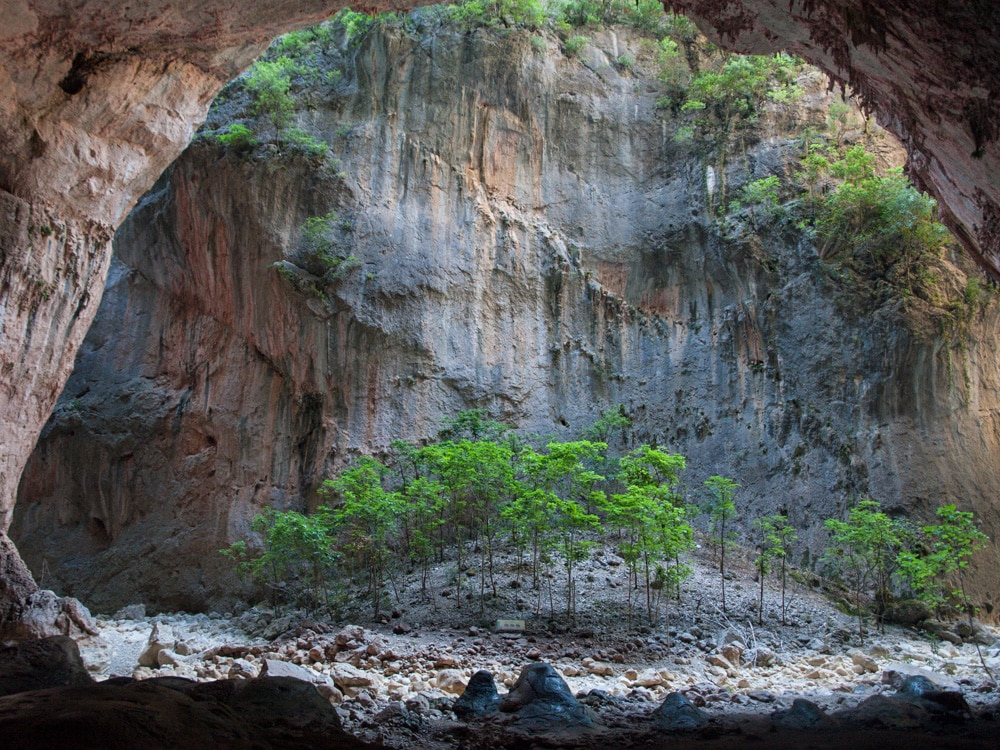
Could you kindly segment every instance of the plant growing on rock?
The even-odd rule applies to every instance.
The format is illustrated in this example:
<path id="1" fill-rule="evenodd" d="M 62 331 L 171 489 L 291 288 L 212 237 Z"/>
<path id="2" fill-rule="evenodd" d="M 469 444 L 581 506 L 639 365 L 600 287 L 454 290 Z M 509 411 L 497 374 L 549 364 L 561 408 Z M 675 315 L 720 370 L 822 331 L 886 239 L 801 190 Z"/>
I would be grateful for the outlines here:
<path id="1" fill-rule="evenodd" d="M 736 55 L 722 56 L 719 64 L 708 66 L 695 72 L 688 84 L 686 98 L 680 111 L 692 113 L 695 132 L 716 152 L 719 206 L 727 207 L 725 179 L 727 156 L 732 149 L 734 135 L 754 124 L 767 101 L 791 101 L 802 95 L 795 83 L 795 75 L 801 65 L 800 61 L 783 53 L 772 56 L 750 56 Z"/>
<path id="2" fill-rule="evenodd" d="M 301 233 L 299 261 L 305 270 L 317 278 L 320 289 L 316 291 L 322 295 L 338 283 L 351 272 L 360 268 L 363 264 L 357 257 L 337 251 L 335 239 L 339 224 L 339 216 L 334 210 L 324 215 L 307 218 L 301 228 Z"/>

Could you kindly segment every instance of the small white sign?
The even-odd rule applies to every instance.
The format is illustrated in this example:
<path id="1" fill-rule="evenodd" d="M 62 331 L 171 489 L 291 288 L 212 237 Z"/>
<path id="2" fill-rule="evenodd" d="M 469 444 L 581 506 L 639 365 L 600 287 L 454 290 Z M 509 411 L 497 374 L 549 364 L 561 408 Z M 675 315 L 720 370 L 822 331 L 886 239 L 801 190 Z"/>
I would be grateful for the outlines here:
<path id="1" fill-rule="evenodd" d="M 517 619 L 498 619 L 496 622 L 496 632 L 505 633 L 522 633 L 525 629 L 525 621 Z"/>

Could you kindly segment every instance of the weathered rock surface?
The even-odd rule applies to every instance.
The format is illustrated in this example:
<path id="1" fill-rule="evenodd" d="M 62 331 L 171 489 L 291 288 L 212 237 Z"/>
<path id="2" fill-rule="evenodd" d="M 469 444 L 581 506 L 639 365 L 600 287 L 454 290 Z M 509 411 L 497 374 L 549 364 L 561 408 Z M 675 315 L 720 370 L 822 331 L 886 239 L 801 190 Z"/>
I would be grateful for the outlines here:
<path id="1" fill-rule="evenodd" d="M 88 685 L 93 683 L 81 657 L 79 649 L 73 640 L 64 636 L 52 636 L 42 639 L 28 640 L 8 646 L 0 646 L 0 696 L 46 688 L 71 686 L 75 687 Z"/>
<path id="2" fill-rule="evenodd" d="M 700 729 L 708 724 L 708 717 L 700 710 L 691 704 L 687 697 L 683 693 L 673 692 L 666 696 L 653 713 L 653 718 L 658 728 L 666 731 L 689 730 Z"/>
<path id="3" fill-rule="evenodd" d="M 186 684 L 178 680 L 169 683 L 159 680 L 121 684 L 100 683 L 87 687 L 38 690 L 0 698 L 0 731 L 11 746 L 39 748 L 181 748 L 370 748 L 342 731 L 336 711 L 309 684 L 288 677 Z"/>
<path id="4" fill-rule="evenodd" d="M 548 663 L 534 663 L 525 667 L 508 694 L 504 696 L 500 704 L 500 711 L 511 714 L 517 727 L 524 730 L 549 731 L 591 726 L 593 720 L 585 707 L 576 700 L 565 681 Z"/>
<path id="5" fill-rule="evenodd" d="M 434 434 L 442 417 L 477 406 L 538 433 L 572 435 L 617 401 L 637 423 L 631 439 L 661 443 L 688 456 L 690 485 L 715 472 L 738 477 L 744 487 L 739 500 L 756 513 L 787 511 L 807 547 L 823 544 L 822 517 L 836 514 L 838 496 L 869 492 L 891 509 L 924 514 L 933 500 L 972 500 L 989 526 L 988 498 L 999 496 L 997 419 L 1000 366 L 990 352 L 999 317 L 991 313 L 961 346 L 916 336 L 888 310 L 867 318 L 838 305 L 840 290 L 816 270 L 815 250 L 786 236 L 768 236 L 766 250 L 721 235 L 709 217 L 711 164 L 672 137 L 673 123 L 656 106 L 657 86 L 642 77 L 643 47 L 627 29 L 594 35 L 582 61 L 536 50 L 528 34 L 412 37 L 394 31 L 370 35 L 348 63 L 337 93 L 301 115 L 299 124 L 335 145 L 340 175 L 301 160 L 242 159 L 206 141 L 195 145 L 143 201 L 118 235 L 116 260 L 98 321 L 83 348 L 76 371 L 26 473 L 14 531 L 33 567 L 46 565 L 61 588 L 109 611 L 139 597 L 158 607 L 194 610 L 222 605 L 240 588 L 217 550 L 245 535 L 252 516 L 263 506 L 309 504 L 320 479 L 358 453 L 384 451 L 392 438 L 419 439 Z M 334 209 L 341 216 L 337 248 L 363 264 L 325 300 L 303 292 L 273 267 L 293 268 L 302 222 Z M 765 123 L 744 158 L 732 157 L 727 180 L 732 191 L 749 178 L 790 167 L 794 128 L 825 119 L 823 81 L 813 80 L 799 110 Z M 633 72 L 611 64 L 626 51 L 638 61 Z"/>
<path id="6" fill-rule="evenodd" d="M 455 702 L 453 710 L 457 717 L 464 720 L 487 715 L 499 711 L 501 701 L 497 690 L 493 676 L 488 670 L 478 670 L 470 679 L 463 693 Z"/>
<path id="7" fill-rule="evenodd" d="M 69 372 L 74 355 L 94 313 L 109 258 L 109 231 L 189 138 L 214 92 L 277 32 L 332 11 L 340 3 L 272 1 L 250 4 L 160 2 L 137 4 L 76 3 L 71 10 L 53 0 L 7 0 L 2 4 L 5 26 L 0 38 L 0 128 L 0 188 L 3 192 L 2 259 L 3 294 L 0 407 L 0 542 L 7 525 L 25 459 Z M 947 218 L 971 253 L 996 274 L 1000 229 L 996 140 L 1000 134 L 997 111 L 998 20 L 989 3 L 896 1 L 861 10 L 835 2 L 809 2 L 798 7 L 773 0 L 747 0 L 733 3 L 671 2 L 716 29 L 724 42 L 758 50 L 784 48 L 797 52 L 855 86 L 907 142 L 915 174 L 941 198 Z M 5 570 L 20 568 L 0 591 L 0 600 L 17 605 L 34 589 L 16 561 L 3 561 Z M 398 6 L 391 2 L 379 5 L 384 11 Z"/>

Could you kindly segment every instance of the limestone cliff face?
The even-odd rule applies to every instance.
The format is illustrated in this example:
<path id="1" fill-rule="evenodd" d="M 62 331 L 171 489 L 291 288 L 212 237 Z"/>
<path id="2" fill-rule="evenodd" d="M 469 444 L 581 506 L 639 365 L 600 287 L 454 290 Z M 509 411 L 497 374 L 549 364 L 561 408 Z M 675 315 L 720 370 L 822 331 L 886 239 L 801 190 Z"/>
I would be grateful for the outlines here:
<path id="1" fill-rule="evenodd" d="M 356 53 L 337 92 L 299 115 L 301 127 L 335 145 L 339 167 L 279 156 L 242 158 L 205 139 L 194 144 L 140 203 L 116 237 L 116 258 L 97 320 L 83 345 L 71 380 L 24 474 L 12 533 L 33 570 L 96 607 L 109 609 L 137 598 L 159 607 L 194 609 L 227 604 L 234 582 L 217 550 L 244 533 L 251 517 L 263 506 L 297 507 L 310 502 L 320 478 L 359 453 L 379 452 L 394 438 L 419 439 L 435 434 L 442 418 L 475 406 L 536 433 L 569 435 L 589 425 L 609 404 L 621 403 L 637 424 L 630 440 L 658 442 L 688 456 L 687 484 L 695 491 L 709 474 L 728 474 L 741 483 L 740 507 L 749 514 L 787 510 L 813 554 L 821 544 L 820 519 L 841 512 L 854 493 L 869 492 L 890 508 L 919 513 L 951 499 L 973 504 L 990 532 L 1000 530 L 992 500 L 998 493 L 1000 367 L 990 353 L 1000 319 L 991 311 L 960 346 L 913 334 L 896 313 L 851 311 L 838 298 L 844 291 L 817 269 L 816 250 L 780 225 L 759 239 L 722 230 L 709 213 L 721 179 L 695 148 L 674 139 L 677 124 L 655 107 L 659 87 L 641 72 L 653 53 L 627 30 L 597 34 L 576 60 L 562 56 L 552 38 L 543 52 L 528 34 L 452 34 L 415 38 L 393 31 L 370 35 Z M 828 102 L 819 78 L 804 81 L 810 93 L 794 112 L 771 113 L 745 154 L 728 163 L 728 185 L 791 169 L 797 127 L 824 122 Z M 334 210 L 337 249 L 360 260 L 325 299 L 309 292 L 310 276 L 296 264 L 303 220 Z M 637 61 L 632 72 L 614 63 L 625 54 Z"/>

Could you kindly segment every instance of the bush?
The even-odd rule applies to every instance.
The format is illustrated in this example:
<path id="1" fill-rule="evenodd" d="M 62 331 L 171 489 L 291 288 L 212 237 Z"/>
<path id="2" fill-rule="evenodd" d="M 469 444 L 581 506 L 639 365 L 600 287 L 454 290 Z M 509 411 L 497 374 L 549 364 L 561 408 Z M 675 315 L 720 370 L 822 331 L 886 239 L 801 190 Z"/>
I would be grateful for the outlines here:
<path id="1" fill-rule="evenodd" d="M 567 39 L 564 44 L 564 51 L 567 56 L 575 56 L 579 51 L 581 49 L 589 43 L 589 37 L 576 35 Z"/>
<path id="2" fill-rule="evenodd" d="M 215 134 L 215 138 L 218 143 L 225 147 L 240 152 L 250 151 L 260 143 L 253 135 L 253 131 L 241 123 L 232 123 Z"/>

